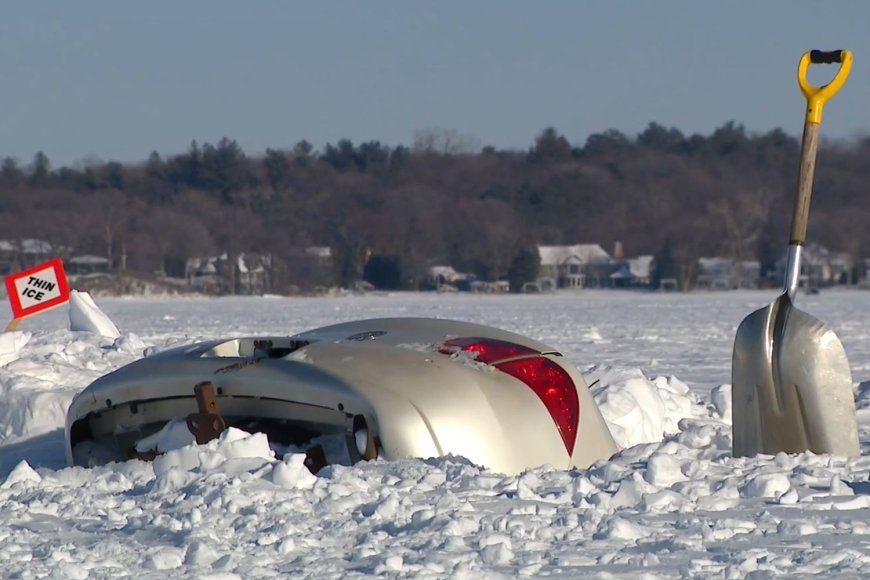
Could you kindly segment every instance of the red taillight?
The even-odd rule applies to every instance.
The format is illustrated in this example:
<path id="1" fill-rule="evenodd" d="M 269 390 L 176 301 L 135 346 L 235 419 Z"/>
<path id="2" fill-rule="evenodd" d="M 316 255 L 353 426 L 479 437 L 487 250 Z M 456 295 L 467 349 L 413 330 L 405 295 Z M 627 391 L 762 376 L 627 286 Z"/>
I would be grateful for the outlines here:
<path id="1" fill-rule="evenodd" d="M 537 358 L 515 360 L 495 365 L 498 369 L 524 382 L 539 396 L 556 424 L 569 455 L 573 454 L 579 420 L 579 403 L 575 383 L 563 368 L 547 358 L 535 357 Z"/>
<path id="2" fill-rule="evenodd" d="M 505 341 L 485 338 L 459 338 L 446 341 L 440 350 L 446 354 L 451 354 L 458 351 L 477 353 L 476 360 L 488 364 L 494 363 L 495 368 L 514 377 L 529 386 L 539 397 L 549 412 L 559 431 L 569 455 L 573 454 L 579 420 L 579 403 L 576 387 L 569 374 L 561 367 L 551 360 L 541 357 L 539 352 L 533 349 Z"/>
<path id="3" fill-rule="evenodd" d="M 459 351 L 477 353 L 475 360 L 487 364 L 510 358 L 540 354 L 536 350 L 517 344 L 501 340 L 484 338 L 469 337 L 451 339 L 444 342 L 440 349 L 442 353 L 449 354 Z"/>

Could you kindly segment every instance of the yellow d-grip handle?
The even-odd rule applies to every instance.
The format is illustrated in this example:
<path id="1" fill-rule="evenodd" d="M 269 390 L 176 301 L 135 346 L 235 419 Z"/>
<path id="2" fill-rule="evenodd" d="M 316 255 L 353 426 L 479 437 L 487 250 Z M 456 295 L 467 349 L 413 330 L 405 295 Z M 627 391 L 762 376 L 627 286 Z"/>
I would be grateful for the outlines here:
<path id="1" fill-rule="evenodd" d="M 806 53 L 801 57 L 798 69 L 798 83 L 807 101 L 806 123 L 821 124 L 823 108 L 826 102 L 838 92 L 845 82 L 851 69 L 853 57 L 851 52 L 847 50 L 825 51 L 812 50 Z M 820 87 L 816 87 L 808 82 L 806 76 L 810 64 L 821 64 L 840 63 L 840 67 L 831 82 Z"/>

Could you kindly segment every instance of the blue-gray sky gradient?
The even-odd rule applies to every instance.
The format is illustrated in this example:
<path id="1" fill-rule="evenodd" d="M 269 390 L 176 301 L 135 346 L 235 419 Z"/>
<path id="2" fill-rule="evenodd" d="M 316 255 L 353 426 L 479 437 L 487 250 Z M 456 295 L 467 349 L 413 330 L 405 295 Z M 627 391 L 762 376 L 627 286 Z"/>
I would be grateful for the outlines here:
<path id="1" fill-rule="evenodd" d="M 236 139 L 250 155 L 262 153 L 267 147 L 288 149 L 303 138 L 320 148 L 341 139 L 411 145 L 415 131 L 435 128 L 455 131 L 497 148 L 524 149 L 549 125 L 580 146 L 590 134 L 613 128 L 634 136 L 653 121 L 685 132 L 707 134 L 730 119 L 757 133 L 779 127 L 796 136 L 801 132 L 804 104 L 794 78 L 798 59 L 805 50 L 847 48 L 855 52 L 855 66 L 846 87 L 826 108 L 822 136 L 848 138 L 866 135 L 870 126 L 870 1 L 828 3 L 797 0 L 718 2 L 662 0 L 653 2 L 507 1 L 375 2 L 183 1 L 155 0 L 140 2 L 45 0 L 4 5 L 0 19 L 0 157 L 11 156 L 26 164 L 42 149 L 56 166 L 76 164 L 87 159 L 144 161 L 153 149 L 166 156 L 185 151 L 192 140 L 215 142 L 224 136 Z M 834 67 L 813 67 L 811 80 L 821 84 L 829 79 Z"/>

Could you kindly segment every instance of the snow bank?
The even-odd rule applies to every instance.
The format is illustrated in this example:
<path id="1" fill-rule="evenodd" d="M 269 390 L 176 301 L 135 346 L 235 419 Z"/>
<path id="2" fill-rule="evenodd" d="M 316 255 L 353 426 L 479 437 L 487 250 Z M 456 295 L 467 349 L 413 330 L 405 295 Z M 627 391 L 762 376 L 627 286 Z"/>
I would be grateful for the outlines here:
<path id="1" fill-rule="evenodd" d="M 686 418 L 710 418 L 714 416 L 710 409 L 685 383 L 674 377 L 647 378 L 640 369 L 618 369 L 607 366 L 594 367 L 585 374 L 585 378 L 595 401 L 598 405 L 618 445 L 623 448 L 635 445 L 660 441 L 666 436 L 678 433 L 680 421 Z"/>
<path id="2" fill-rule="evenodd" d="M 304 466 L 301 453 L 274 459 L 263 437 L 232 429 L 208 445 L 179 447 L 151 463 L 137 461 L 89 469 L 34 470 L 24 461 L 0 485 L 0 526 L 18 531 L 0 538 L 0 555 L 9 574 L 49 572 L 59 561 L 102 577 L 114 570 L 157 570 L 178 577 L 259 577 L 278 572 L 299 578 L 370 577 L 484 578 L 562 576 L 638 577 L 640 569 L 655 577 L 746 577 L 812 573 L 860 577 L 870 570 L 870 558 L 863 549 L 870 528 L 855 510 L 870 510 L 870 496 L 858 495 L 840 479 L 866 476 L 867 462 L 806 455 L 731 459 L 729 426 L 716 420 L 683 419 L 676 434 L 656 443 L 637 445 L 590 470 L 557 470 L 545 466 L 512 476 L 489 472 L 459 457 L 364 462 L 352 467 L 329 466 L 314 477 Z M 62 546 L 75 545 L 75 551 L 54 546 L 53 557 L 41 560 L 10 557 L 37 548 L 47 525 L 62 527 Z M 852 547 L 841 548 L 818 534 L 834 534 Z"/>
<path id="3" fill-rule="evenodd" d="M 38 483 L 42 481 L 41 476 L 25 461 L 21 461 L 16 466 L 9 474 L 0 486 L 0 488 L 9 488 L 16 484 L 24 482 Z"/>
<path id="4" fill-rule="evenodd" d="M 96 304 L 88 293 L 72 290 L 70 294 L 69 307 L 70 330 L 91 332 L 109 338 L 118 338 L 120 333 L 112 321 Z"/>
<path id="5" fill-rule="evenodd" d="M 125 334 L 108 343 L 102 335 L 58 327 L 37 330 L 0 371 L 0 565 L 5 577 L 111 577 L 124 574 L 144 577 L 233 578 L 285 576 L 303 579 L 352 577 L 431 578 L 607 577 L 620 578 L 869 577 L 870 459 L 800 454 L 731 458 L 730 390 L 726 384 L 709 391 L 728 372 L 734 325 L 748 310 L 746 296 L 727 309 L 709 308 L 709 300 L 726 300 L 726 293 L 692 297 L 632 294 L 629 306 L 601 311 L 595 293 L 583 293 L 562 301 L 557 297 L 470 297 L 447 301 L 417 295 L 316 302 L 288 300 L 257 313 L 257 301 L 221 302 L 235 306 L 215 308 L 215 300 L 142 308 L 141 319 L 124 318 L 138 335 Z M 562 340 L 580 346 L 566 355 L 575 360 L 618 360 L 624 367 L 594 366 L 586 376 L 608 422 L 625 447 L 615 458 L 584 470 L 532 469 L 513 477 L 490 472 L 458 456 L 329 466 L 312 476 L 300 454 L 273 457 L 262 435 L 235 431 L 202 447 L 168 431 L 149 443 L 168 450 L 164 464 L 133 461 L 92 468 L 69 468 L 46 452 L 61 445 L 63 417 L 68 399 L 93 379 L 143 355 L 197 335 L 212 339 L 227 333 L 293 332 L 354 317 L 431 314 L 495 323 L 530 336 L 542 323 Z M 870 369 L 870 335 L 858 321 L 851 326 L 850 360 L 859 375 Z M 870 381 L 857 388 L 862 443 L 869 448 Z M 596 350 L 586 339 L 591 326 L 618 347 Z M 863 302 L 839 299 L 853 319 Z M 662 309 L 671 300 L 679 304 L 681 317 Z M 654 322 L 639 323 L 636 313 L 654 313 Z M 680 379 L 694 373 L 692 393 Z M 676 372 L 669 362 L 682 357 L 685 365 Z M 594 318 L 590 324 L 577 324 L 580 315 Z M 763 305 L 770 297 L 750 294 Z M 640 368 L 665 375 L 648 377 Z M 625 295 L 610 293 L 606 303 Z"/>
<path id="6" fill-rule="evenodd" d="M 105 337 L 94 333 L 58 330 L 50 332 L 24 333 L 30 339 L 17 350 L 15 359 L 0 367 L 0 444 L 55 432 L 62 434 L 67 409 L 72 398 L 96 378 L 142 356 L 145 345 L 134 334 L 120 337 L 107 346 Z"/>
<path id="7" fill-rule="evenodd" d="M 31 337 L 30 333 L 19 331 L 0 333 L 0 367 L 19 358 L 19 354 L 21 350 L 27 343 Z"/>

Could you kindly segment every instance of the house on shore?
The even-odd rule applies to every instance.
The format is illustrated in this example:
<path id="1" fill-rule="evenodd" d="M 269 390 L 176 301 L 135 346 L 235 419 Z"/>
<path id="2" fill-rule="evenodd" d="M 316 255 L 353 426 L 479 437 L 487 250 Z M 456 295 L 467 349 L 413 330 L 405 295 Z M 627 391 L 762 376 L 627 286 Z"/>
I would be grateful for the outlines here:
<path id="1" fill-rule="evenodd" d="M 698 259 L 699 272 L 695 281 L 696 287 L 700 289 L 718 290 L 739 289 L 751 289 L 759 287 L 761 276 L 761 266 L 759 261 L 736 261 L 730 258 L 716 257 L 708 257 Z"/>
<path id="2" fill-rule="evenodd" d="M 185 276 L 188 286 L 195 291 L 212 294 L 213 293 L 260 294 L 266 291 L 268 287 L 268 274 L 267 269 L 270 264 L 270 256 L 257 254 L 239 254 L 233 261 L 226 253 L 219 256 L 192 258 L 187 260 Z"/>
<path id="3" fill-rule="evenodd" d="M 615 288 L 647 288 L 651 286 L 655 263 L 654 255 L 643 255 L 636 257 L 623 260 L 618 267 L 610 276 L 610 285 Z"/>
<path id="4" fill-rule="evenodd" d="M 577 244 L 568 246 L 538 246 L 540 265 L 538 280 L 540 286 L 547 284 L 547 280 L 554 280 L 557 288 L 588 288 L 609 287 L 611 281 L 610 277 L 618 268 L 616 261 L 598 244 Z"/>
<path id="5" fill-rule="evenodd" d="M 38 239 L 27 238 L 18 240 L 0 240 L 0 275 L 5 275 L 30 268 L 56 257 L 62 257 L 66 253 L 64 249 L 54 247 L 48 242 Z"/>
<path id="6" fill-rule="evenodd" d="M 107 258 L 102 256 L 98 256 L 86 254 L 82 255 L 74 256 L 65 261 L 65 269 L 67 273 L 72 276 L 101 275 L 109 274 L 111 269 Z"/>

